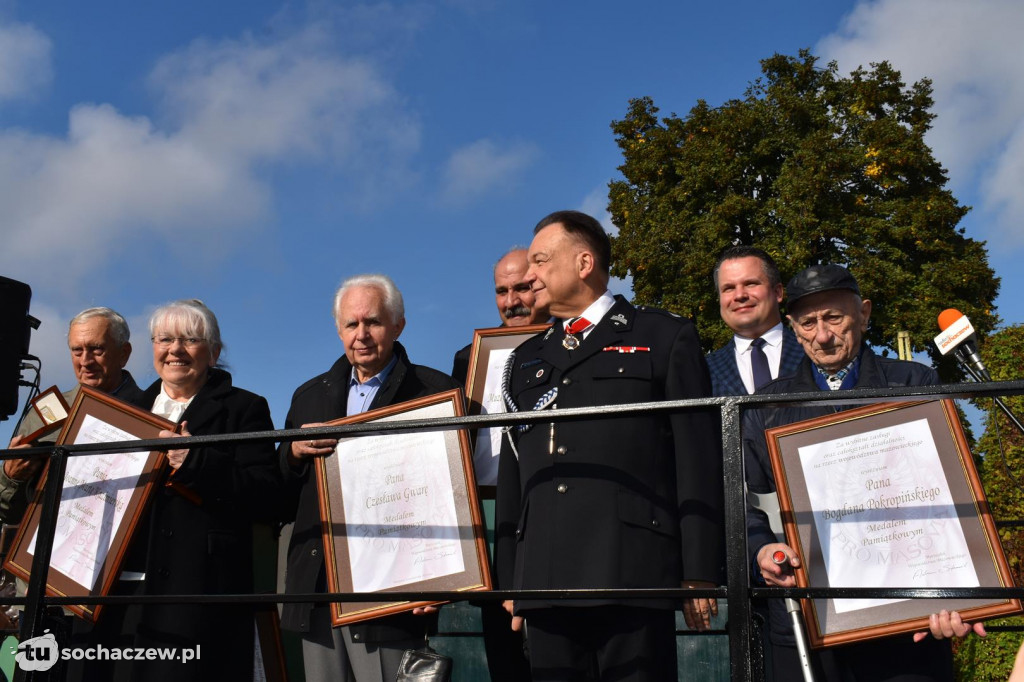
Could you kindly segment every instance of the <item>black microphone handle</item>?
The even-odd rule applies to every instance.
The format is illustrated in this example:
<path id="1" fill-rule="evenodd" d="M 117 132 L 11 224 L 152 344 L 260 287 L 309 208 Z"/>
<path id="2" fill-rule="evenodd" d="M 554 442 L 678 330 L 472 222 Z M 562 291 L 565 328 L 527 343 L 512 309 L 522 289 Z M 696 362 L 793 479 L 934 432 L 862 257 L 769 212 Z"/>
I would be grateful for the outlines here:
<path id="1" fill-rule="evenodd" d="M 962 365 L 969 368 L 972 375 L 979 381 L 992 381 L 991 377 L 986 368 L 972 340 L 967 339 L 958 346 L 953 352 Z"/>
<path id="2" fill-rule="evenodd" d="M 961 352 L 962 346 L 954 351 L 954 355 L 968 373 L 974 378 L 975 382 L 980 383 L 987 381 L 992 382 L 991 378 L 975 352 L 974 356 L 977 360 L 978 367 L 963 358 Z M 1022 433 L 1024 433 L 1024 425 L 1006 405 L 1000 397 L 992 397 L 993 401 L 1003 412 L 1015 427 Z"/>

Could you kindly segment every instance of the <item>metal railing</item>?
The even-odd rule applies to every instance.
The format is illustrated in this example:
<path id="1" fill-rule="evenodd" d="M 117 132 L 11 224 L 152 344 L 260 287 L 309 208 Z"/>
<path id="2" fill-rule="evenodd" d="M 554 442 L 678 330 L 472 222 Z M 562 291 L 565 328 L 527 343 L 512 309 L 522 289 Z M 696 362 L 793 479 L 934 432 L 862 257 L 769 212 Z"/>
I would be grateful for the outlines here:
<path id="1" fill-rule="evenodd" d="M 1024 381 L 971 383 L 894 389 L 886 388 L 845 391 L 721 397 L 476 416 L 365 423 L 338 426 L 178 438 L 174 444 L 176 448 L 235 443 L 274 443 L 321 437 L 349 437 L 393 432 L 428 431 L 584 420 L 686 410 L 716 410 L 720 413 L 723 456 L 726 550 L 726 584 L 712 589 L 574 589 L 473 592 L 388 592 L 389 601 L 443 601 L 525 599 L 564 600 L 601 598 L 614 600 L 713 597 L 727 600 L 729 610 L 728 627 L 731 680 L 737 682 L 755 679 L 751 661 L 751 599 L 778 598 L 1024 598 L 1024 588 L 801 588 L 751 587 L 746 537 L 744 480 L 741 432 L 742 411 L 754 408 L 820 404 L 848 405 L 939 398 L 977 398 L 1024 394 Z M 5 600 L 12 604 L 25 604 L 22 632 L 28 637 L 42 634 L 46 606 L 75 604 L 246 603 L 294 603 L 361 602 L 379 600 L 380 594 L 354 593 L 185 595 L 81 597 L 46 597 L 45 581 L 57 519 L 60 491 L 68 457 L 89 454 L 166 449 L 165 438 L 115 443 L 97 443 L 0 451 L 0 460 L 32 456 L 49 458 L 49 472 L 44 490 L 36 548 L 26 597 Z"/>

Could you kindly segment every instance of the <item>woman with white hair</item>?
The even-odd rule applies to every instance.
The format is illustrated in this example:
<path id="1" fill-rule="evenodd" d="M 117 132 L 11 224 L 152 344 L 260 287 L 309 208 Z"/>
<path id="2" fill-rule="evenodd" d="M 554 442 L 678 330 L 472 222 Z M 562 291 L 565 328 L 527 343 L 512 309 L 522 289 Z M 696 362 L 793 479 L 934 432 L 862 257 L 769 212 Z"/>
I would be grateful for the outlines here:
<path id="1" fill-rule="evenodd" d="M 273 443 L 237 443 L 168 450 L 169 482 L 155 493 L 148 520 L 128 555 L 142 561 L 144 595 L 249 593 L 253 591 L 252 521 L 273 520 L 273 501 L 279 496 L 281 482 Z M 217 318 L 200 300 L 176 301 L 156 309 L 150 320 L 154 366 L 160 378 L 143 393 L 142 406 L 161 416 L 181 424 L 181 436 L 208 435 L 274 430 L 268 405 L 263 397 L 233 386 L 230 374 L 217 366 L 223 350 Z M 251 606 L 219 604 L 152 604 L 141 606 L 135 641 L 137 647 L 200 647 L 201 655 L 187 665 L 179 661 L 137 661 L 132 664 L 131 679 L 218 680 L 252 680 L 254 623 Z M 160 436 L 170 438 L 177 435 L 165 430 Z"/>

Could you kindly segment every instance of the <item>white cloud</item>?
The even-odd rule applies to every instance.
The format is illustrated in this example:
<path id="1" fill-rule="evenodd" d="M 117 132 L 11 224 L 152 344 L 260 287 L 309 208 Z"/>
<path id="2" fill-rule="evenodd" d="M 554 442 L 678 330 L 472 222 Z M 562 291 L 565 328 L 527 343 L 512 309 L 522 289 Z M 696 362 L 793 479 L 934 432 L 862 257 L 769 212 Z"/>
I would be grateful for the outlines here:
<path id="1" fill-rule="evenodd" d="M 818 51 L 823 58 L 837 61 L 842 72 L 874 62 L 889 61 L 909 83 L 927 77 L 933 80 L 936 119 L 927 139 L 937 157 L 949 171 L 954 186 L 979 192 L 984 208 L 993 211 L 1003 231 L 997 236 L 1011 246 L 1024 246 L 1024 237 L 1017 227 L 1024 218 L 1024 198 L 1008 189 L 1024 185 L 1024 166 L 1018 160 L 1024 142 L 1020 139 L 1024 125 L 1024 42 L 1019 39 L 1024 30 L 1024 4 L 1016 0 L 880 0 L 876 2 L 861 1 L 844 19 L 838 31 L 819 42 Z"/>
<path id="2" fill-rule="evenodd" d="M 152 86 L 160 93 L 167 112 L 178 125 L 181 138 L 226 159 L 240 158 L 244 161 L 275 159 L 298 154 L 316 155 L 327 152 L 345 162 L 362 148 L 379 145 L 401 149 L 415 148 L 419 141 L 417 126 L 398 112 L 398 95 L 369 62 L 336 55 L 320 27 L 309 27 L 299 34 L 269 45 L 249 39 L 212 44 L 202 40 L 160 61 L 149 78 Z"/>
<path id="3" fill-rule="evenodd" d="M 490 192 L 517 181 L 520 175 L 539 155 L 538 147 L 530 143 L 512 144 L 502 147 L 485 137 L 455 151 L 450 157 L 443 174 L 441 196 L 443 203 L 459 205 L 467 203 Z"/>
<path id="4" fill-rule="evenodd" d="M 154 116 L 127 116 L 108 104 L 81 103 L 70 110 L 67 136 L 52 136 L 11 129 L 0 131 L 0 198 L 5 245 L 0 255 L 0 270 L 22 278 L 49 263 L 62 262 L 61 277 L 41 286 L 63 286 L 62 294 L 73 290 L 84 277 L 101 273 L 121 250 L 142 239 L 172 248 L 199 238 L 211 247 L 238 242 L 238 232 L 257 229 L 267 220 L 272 202 L 272 191 L 262 175 L 268 167 L 312 159 L 358 173 L 356 183 L 371 182 L 376 172 L 385 174 L 418 148 L 419 128 L 386 78 L 367 61 L 338 55 L 324 26 L 308 26 L 271 42 L 247 38 L 217 42 L 198 41 L 159 61 L 148 80 L 157 95 L 158 108 Z"/>
<path id="5" fill-rule="evenodd" d="M 9 24 L 0 27 L 0 87 L 0 101 L 18 98 L 30 94 L 40 87 L 49 84 L 52 77 L 51 60 L 51 41 L 42 33 L 30 25 L 22 24 Z"/>
<path id="6" fill-rule="evenodd" d="M 607 209 L 609 201 L 607 185 L 601 185 L 588 194 L 584 199 L 579 210 L 597 219 L 608 233 L 614 236 L 618 233 L 618 229 L 611 220 L 611 216 Z"/>

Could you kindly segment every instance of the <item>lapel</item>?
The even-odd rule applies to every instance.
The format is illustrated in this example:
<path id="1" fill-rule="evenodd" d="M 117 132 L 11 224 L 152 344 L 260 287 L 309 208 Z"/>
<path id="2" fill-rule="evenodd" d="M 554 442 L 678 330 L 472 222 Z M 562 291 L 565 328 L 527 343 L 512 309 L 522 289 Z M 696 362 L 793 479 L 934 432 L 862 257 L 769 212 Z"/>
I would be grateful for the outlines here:
<path id="1" fill-rule="evenodd" d="M 230 375 L 222 370 L 211 368 L 209 377 L 192 402 L 182 415 L 181 422 L 187 421 L 189 432 L 195 434 L 204 432 L 222 409 L 221 399 L 230 391 L 231 385 Z"/>
<path id="2" fill-rule="evenodd" d="M 342 355 L 330 372 L 328 377 L 324 379 L 326 386 L 327 396 L 321 408 L 322 412 L 320 421 L 325 422 L 347 416 L 347 396 L 349 381 L 351 373 L 351 366 L 348 362 L 346 356 Z"/>
<path id="3" fill-rule="evenodd" d="M 711 354 L 708 358 L 709 369 L 712 377 L 714 391 L 714 395 L 746 395 L 747 391 L 738 372 L 736 357 L 735 341 L 730 340 L 728 344 Z"/>
<path id="4" fill-rule="evenodd" d="M 888 383 L 874 354 L 865 346 L 861 350 L 859 372 L 855 388 L 887 387 Z"/>
<path id="5" fill-rule="evenodd" d="M 779 378 L 793 374 L 799 366 L 805 355 L 803 349 L 791 328 L 784 326 L 783 331 L 783 341 L 779 372 Z"/>
<path id="6" fill-rule="evenodd" d="M 554 331 L 546 340 L 542 340 L 542 347 L 538 356 L 563 372 L 582 363 L 597 354 L 602 352 L 605 347 L 616 344 L 631 331 L 637 310 L 621 296 L 616 296 L 616 302 L 581 343 L 580 347 L 572 351 L 566 350 L 562 345 L 562 340 L 565 336 L 563 323 L 555 324 Z"/>

